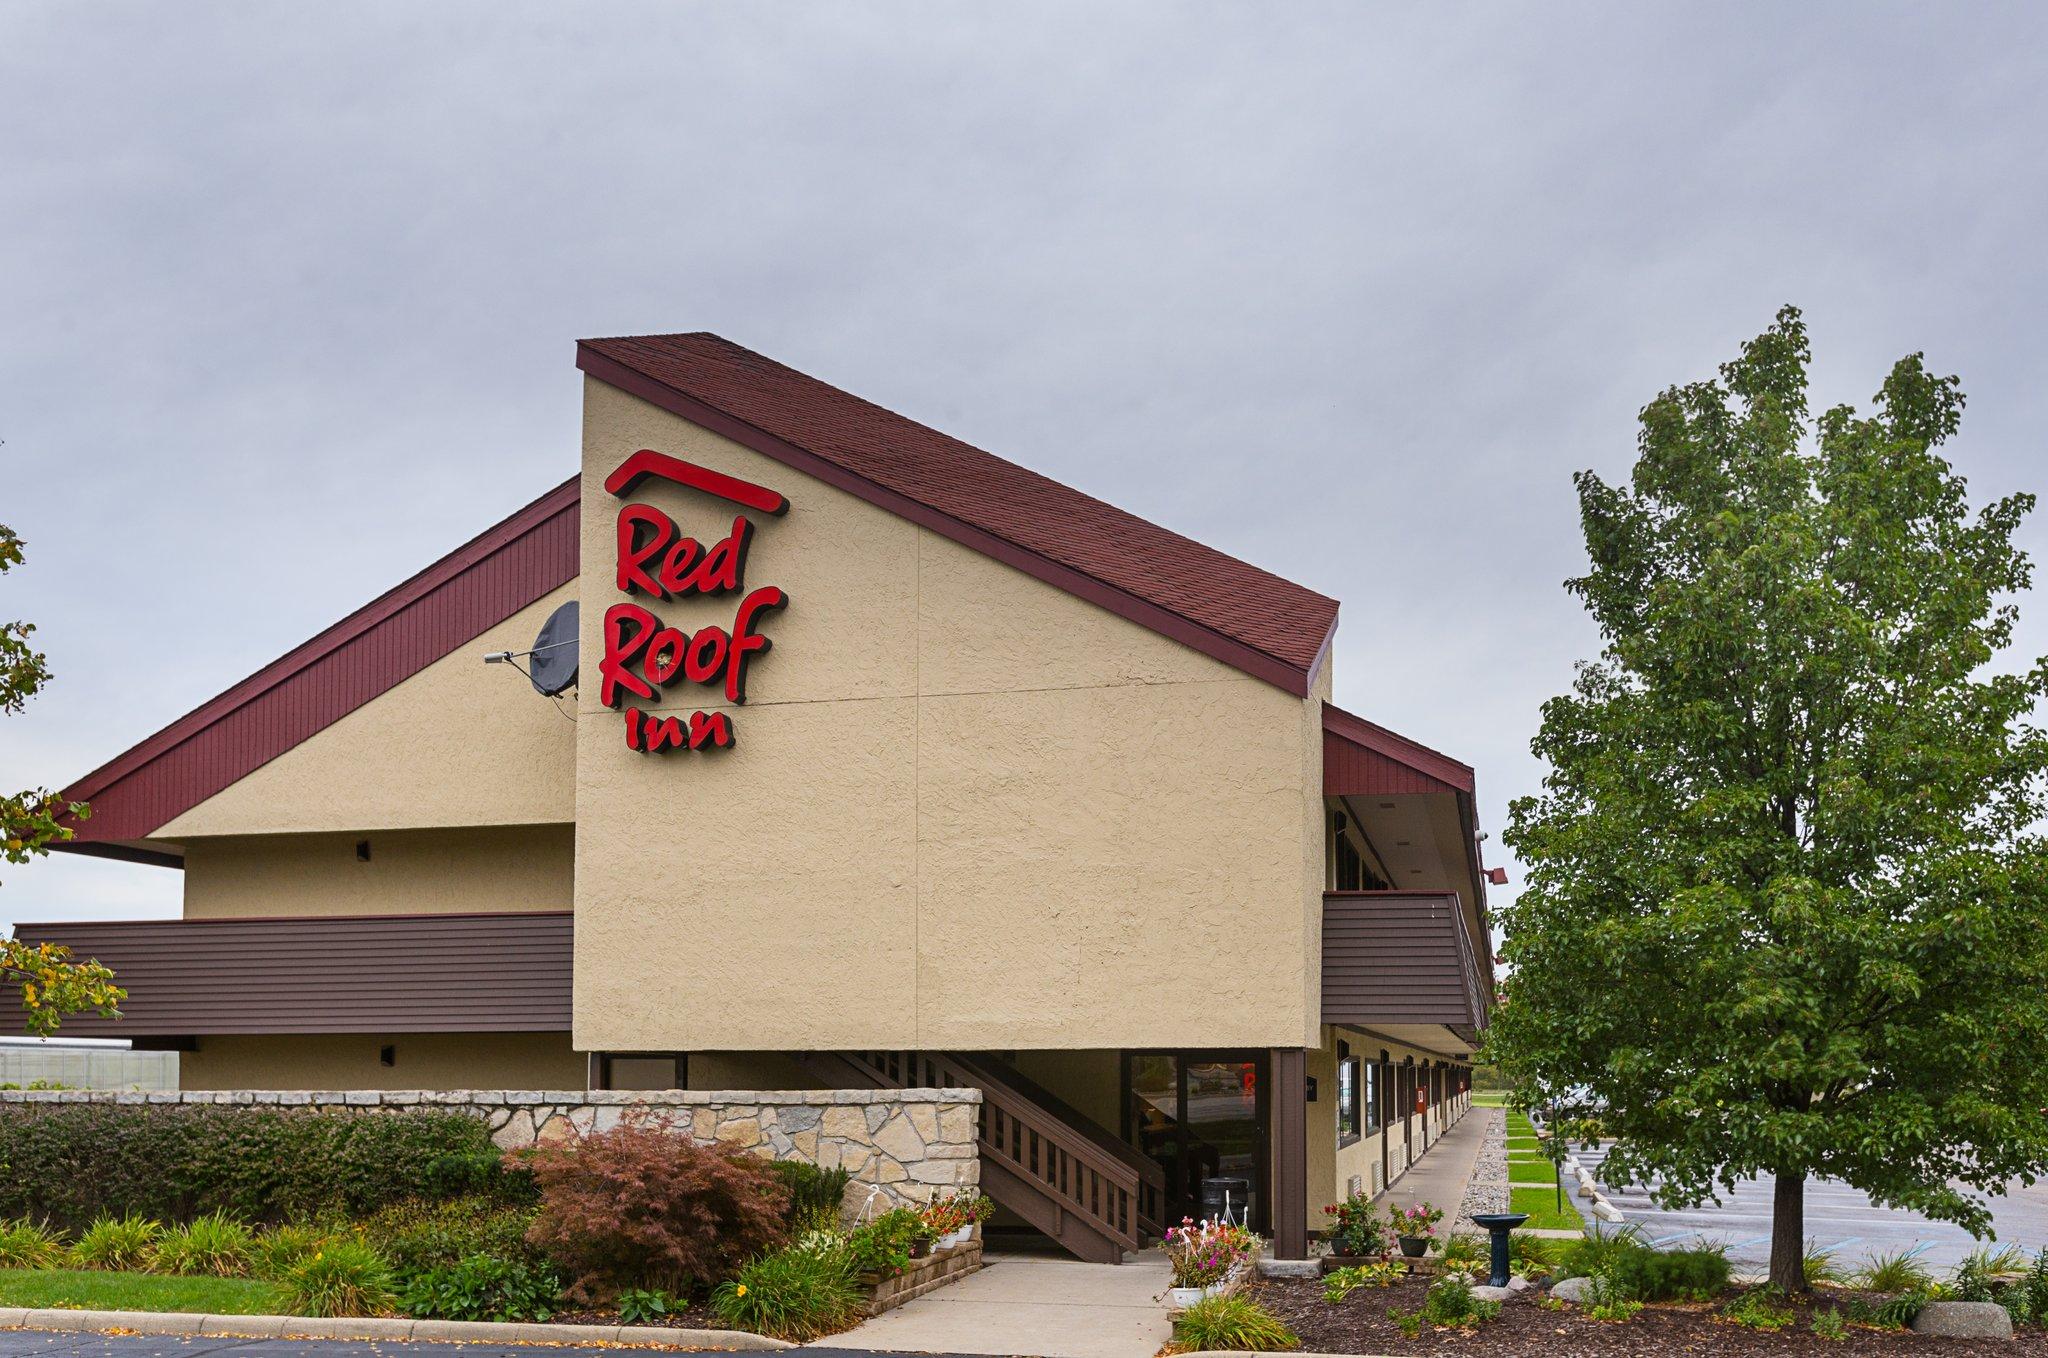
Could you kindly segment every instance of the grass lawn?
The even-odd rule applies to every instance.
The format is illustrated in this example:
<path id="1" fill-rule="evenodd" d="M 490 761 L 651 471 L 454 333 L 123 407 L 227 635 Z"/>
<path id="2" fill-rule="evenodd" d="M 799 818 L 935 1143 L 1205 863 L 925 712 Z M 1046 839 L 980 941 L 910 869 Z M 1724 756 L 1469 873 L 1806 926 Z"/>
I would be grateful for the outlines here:
<path id="1" fill-rule="evenodd" d="M 1526 1186 L 1516 1185 L 1511 1187 L 1511 1210 L 1518 1213 L 1528 1213 L 1530 1220 L 1525 1224 L 1526 1228 L 1583 1231 L 1584 1221 L 1567 1197 L 1561 1211 L 1557 1206 L 1556 1190 L 1549 1186 Z"/>
<path id="2" fill-rule="evenodd" d="M 1509 1165 L 1510 1182 L 1515 1185 L 1531 1184 L 1547 1186 L 1554 1184 L 1558 1181 L 1554 1167 L 1547 1161 L 1511 1161 Z"/>
<path id="3" fill-rule="evenodd" d="M 0 1306 L 225 1314 L 279 1314 L 282 1305 L 273 1284 L 251 1280 L 60 1269 L 0 1270 Z"/>
<path id="4" fill-rule="evenodd" d="M 1502 1107 L 1506 1106 L 1508 1095 L 1506 1091 L 1474 1091 L 1470 1097 L 1474 1107 Z"/>

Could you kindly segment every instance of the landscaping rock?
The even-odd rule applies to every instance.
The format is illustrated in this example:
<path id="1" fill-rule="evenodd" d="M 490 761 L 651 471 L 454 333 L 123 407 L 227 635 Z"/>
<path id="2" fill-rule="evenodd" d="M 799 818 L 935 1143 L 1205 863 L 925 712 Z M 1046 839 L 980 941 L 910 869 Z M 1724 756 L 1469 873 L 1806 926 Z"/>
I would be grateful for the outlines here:
<path id="1" fill-rule="evenodd" d="M 1519 1275 L 1511 1276 L 1507 1286 L 1509 1291 L 1518 1292 L 1528 1289 L 1531 1285 L 1527 1278 Z"/>
<path id="2" fill-rule="evenodd" d="M 2001 1305 L 1991 1302 L 1934 1301 L 1923 1306 L 1911 1327 L 1916 1334 L 1965 1339 L 1976 1338 L 2009 1339 L 2014 1336 L 2010 1315 Z"/>
<path id="3" fill-rule="evenodd" d="M 1497 1302 L 1504 1302 L 1514 1297 L 1514 1290 L 1509 1287 L 1493 1287 L 1489 1285 L 1475 1285 L 1470 1288 L 1470 1294 L 1475 1300 Z"/>
<path id="4" fill-rule="evenodd" d="M 1259 1276 L 1266 1277 L 1312 1279 L 1321 1276 L 1321 1261 L 1317 1259 L 1278 1259 L 1261 1256 L 1256 1265 Z"/>
<path id="5" fill-rule="evenodd" d="M 1576 1304 L 1583 1304 L 1592 1284 L 1592 1280 L 1584 1277 L 1571 1277 L 1558 1282 L 1550 1288 L 1551 1295 L 1559 1299 Z"/>

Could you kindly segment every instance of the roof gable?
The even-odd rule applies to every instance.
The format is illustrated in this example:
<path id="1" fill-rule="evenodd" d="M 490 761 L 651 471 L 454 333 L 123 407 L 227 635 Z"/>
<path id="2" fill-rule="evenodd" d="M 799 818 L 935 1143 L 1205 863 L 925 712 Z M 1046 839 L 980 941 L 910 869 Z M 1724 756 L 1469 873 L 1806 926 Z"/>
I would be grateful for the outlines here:
<path id="1" fill-rule="evenodd" d="M 688 334 L 584 341 L 578 347 L 578 368 L 606 383 L 1296 695 L 1307 696 L 1326 657 L 1337 619 L 1337 602 L 712 335 Z M 580 485 L 572 478 L 372 602 L 64 789 L 67 799 L 92 803 L 92 818 L 74 825 L 73 851 L 166 862 L 163 853 L 136 845 L 175 818 L 577 576 Z"/>
<path id="2" fill-rule="evenodd" d="M 64 789 L 66 799 L 92 803 L 92 816 L 74 827 L 76 838 L 59 848 L 108 853 L 93 846 L 145 838 L 173 819 L 570 580 L 578 568 L 578 482 L 572 478 L 259 671 Z"/>
<path id="3" fill-rule="evenodd" d="M 578 366 L 590 376 L 1166 635 L 1299 696 L 1307 696 L 1335 628 L 1338 604 L 1328 598 L 708 333 L 585 340 L 578 346 Z"/>

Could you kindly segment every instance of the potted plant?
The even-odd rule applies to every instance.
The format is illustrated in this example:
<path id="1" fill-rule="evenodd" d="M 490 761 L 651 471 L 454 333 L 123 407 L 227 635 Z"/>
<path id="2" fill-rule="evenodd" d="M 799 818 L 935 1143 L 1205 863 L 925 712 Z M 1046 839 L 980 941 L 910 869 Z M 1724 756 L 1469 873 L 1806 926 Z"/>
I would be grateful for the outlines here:
<path id="1" fill-rule="evenodd" d="M 935 1249 L 949 1249 L 969 1243 L 974 1237 L 977 1227 L 993 1214 L 994 1204 L 991 1199 L 968 1190 L 962 1190 L 926 1206 L 920 1214 L 936 1235 Z"/>
<path id="2" fill-rule="evenodd" d="M 1368 1196 L 1362 1193 L 1353 1193 L 1340 1203 L 1328 1205 L 1324 1210 L 1333 1220 L 1329 1232 L 1332 1251 L 1324 1260 L 1325 1271 L 1343 1267 L 1353 1267 L 1382 1258 L 1390 1249 L 1391 1239 L 1388 1223 Z"/>
<path id="3" fill-rule="evenodd" d="M 1405 1208 L 1396 1209 L 1392 1214 L 1392 1225 L 1398 1236 L 1401 1251 L 1404 1257 L 1415 1259 L 1424 1257 L 1435 1237 L 1437 1223 L 1442 1220 L 1443 1212 L 1428 1202 L 1422 1201 Z"/>
<path id="4" fill-rule="evenodd" d="M 1185 1218 L 1180 1226 L 1166 1230 L 1163 1248 L 1172 1269 L 1172 1285 L 1166 1295 L 1169 1307 L 1183 1310 L 1208 1297 L 1232 1292 L 1247 1277 L 1258 1248 L 1258 1239 L 1248 1231 L 1231 1223 Z"/>

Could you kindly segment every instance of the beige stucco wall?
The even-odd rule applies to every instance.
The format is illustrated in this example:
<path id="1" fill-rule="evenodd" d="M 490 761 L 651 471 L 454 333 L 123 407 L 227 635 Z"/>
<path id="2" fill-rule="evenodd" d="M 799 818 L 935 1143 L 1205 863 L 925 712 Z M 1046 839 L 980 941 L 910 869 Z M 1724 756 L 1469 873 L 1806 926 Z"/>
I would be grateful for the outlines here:
<path id="1" fill-rule="evenodd" d="M 373 1089 L 583 1089 L 587 1073 L 585 1056 L 571 1048 L 566 1033 L 209 1036 L 199 1039 L 197 1050 L 180 1055 L 180 1087 L 189 1090 L 229 1089 L 324 1090 Z M 382 1066 L 378 1054 L 385 1044 L 395 1047 L 395 1065 Z"/>
<path id="2" fill-rule="evenodd" d="M 586 385 L 583 540 L 585 683 L 577 736 L 577 1045 L 588 1048 L 1025 1048 L 1311 1044 L 1321 867 L 1318 716 L 1308 703 L 597 382 Z M 647 446 L 776 488 L 792 500 L 787 515 L 758 525 L 745 583 L 782 586 L 792 603 L 764 626 L 775 649 L 754 667 L 730 752 L 642 756 L 625 749 L 620 716 L 597 705 L 602 613 L 613 601 L 616 501 L 600 483 L 624 456 Z M 663 508 L 704 542 L 722 536 L 732 516 L 710 498 L 651 481 L 636 498 Z M 735 599 L 653 604 L 671 626 L 730 625 Z M 665 711 L 718 710 L 721 693 L 679 683 Z"/>
<path id="3" fill-rule="evenodd" d="M 571 909 L 575 832 L 571 825 L 529 825 L 438 830 L 244 836 L 198 839 L 187 842 L 184 878 L 184 913 L 187 918 L 318 915 L 405 914 Z M 370 860 L 358 859 L 357 844 L 368 840 Z"/>
<path id="4" fill-rule="evenodd" d="M 574 820 L 575 727 L 565 699 L 561 707 L 539 695 L 512 666 L 485 666 L 485 652 L 528 649 L 548 613 L 577 594 L 573 581 L 492 628 L 169 822 L 153 837 L 174 842 L 190 837 L 311 831 L 564 823 Z"/>

